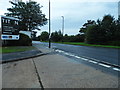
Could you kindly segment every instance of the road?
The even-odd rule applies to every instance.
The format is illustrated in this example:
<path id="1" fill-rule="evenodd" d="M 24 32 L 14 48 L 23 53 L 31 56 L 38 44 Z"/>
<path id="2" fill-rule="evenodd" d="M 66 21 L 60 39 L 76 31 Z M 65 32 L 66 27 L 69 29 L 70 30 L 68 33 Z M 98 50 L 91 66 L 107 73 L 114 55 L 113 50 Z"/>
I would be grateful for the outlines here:
<path id="1" fill-rule="evenodd" d="M 111 64 L 120 65 L 120 63 L 117 61 L 119 60 L 118 55 L 120 51 L 120 49 L 105 48 L 97 47 L 80 46 L 74 45 L 60 44 L 56 43 L 52 43 L 51 46 L 53 48 L 59 50 L 64 51 L 68 53 L 70 53 L 77 56 L 81 57 L 92 58 L 92 59 L 102 61 L 107 62 Z M 44 42 L 40 42 L 34 41 L 33 42 L 34 45 L 35 43 L 39 46 L 40 45 L 47 47 L 48 47 L 48 43 Z"/>
<path id="2" fill-rule="evenodd" d="M 66 48 L 64 52 L 60 47 L 57 48 L 57 46 L 60 46 L 63 48 L 71 47 L 69 45 L 57 44 L 53 44 L 52 47 L 56 49 L 49 49 L 48 47 L 48 43 L 37 42 L 33 42 L 33 45 L 38 48 L 41 52 L 46 53 L 45 55 L 33 58 L 26 59 L 15 62 L 7 63 L 2 64 L 2 72 L 3 76 L 2 79 L 3 83 L 2 84 L 3 88 L 41 88 L 41 90 L 48 88 L 118 88 L 119 85 L 118 80 L 119 82 L 118 71 L 112 70 L 116 68 L 111 66 L 105 69 L 107 69 L 108 73 L 105 72 L 104 69 L 98 69 L 98 67 L 103 67 L 98 65 L 99 64 L 104 65 L 100 63 L 95 63 L 96 67 L 92 67 L 88 65 L 92 64 L 89 61 L 87 65 L 80 62 L 86 58 L 79 58 L 81 57 L 78 53 L 78 56 L 76 55 L 77 53 L 73 53 L 73 51 L 69 51 L 68 53 Z M 112 71 L 110 75 L 109 71 Z M 73 44 L 74 48 L 76 47 Z M 74 59 L 77 58 L 77 61 Z M 65 54 L 69 54 L 67 55 L 63 55 Z M 82 62 L 86 62 L 88 61 L 84 61 Z M 68 56 L 69 56 L 71 57 L 69 58 Z M 32 52 L 27 52 L 30 53 Z"/>

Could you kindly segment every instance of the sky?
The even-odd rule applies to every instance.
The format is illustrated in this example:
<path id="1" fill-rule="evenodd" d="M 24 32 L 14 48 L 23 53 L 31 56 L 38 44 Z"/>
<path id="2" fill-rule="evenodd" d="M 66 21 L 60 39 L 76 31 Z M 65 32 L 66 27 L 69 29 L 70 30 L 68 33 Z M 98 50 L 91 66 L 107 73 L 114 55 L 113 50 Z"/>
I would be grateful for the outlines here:
<path id="1" fill-rule="evenodd" d="M 109 14 L 110 14 L 116 18 L 117 20 L 118 16 L 118 1 L 120 0 L 50 0 L 51 2 L 51 32 L 57 31 L 62 29 L 62 17 L 60 16 L 64 16 L 64 34 L 73 35 L 79 34 L 79 31 L 83 24 L 87 22 L 87 20 L 93 20 L 102 19 L 103 16 Z M 35 1 L 39 3 L 39 4 L 43 6 L 41 9 L 43 13 L 43 15 L 44 13 L 49 20 L 49 0 L 33 0 Z M 3 14 L 7 12 L 7 8 L 12 6 L 11 5 L 8 0 L 0 0 L 0 15 L 5 15 Z M 48 24 L 42 27 L 41 26 L 41 31 L 37 33 L 38 35 L 43 31 L 49 31 L 48 28 Z M 22 0 L 25 1 L 27 0 Z"/>

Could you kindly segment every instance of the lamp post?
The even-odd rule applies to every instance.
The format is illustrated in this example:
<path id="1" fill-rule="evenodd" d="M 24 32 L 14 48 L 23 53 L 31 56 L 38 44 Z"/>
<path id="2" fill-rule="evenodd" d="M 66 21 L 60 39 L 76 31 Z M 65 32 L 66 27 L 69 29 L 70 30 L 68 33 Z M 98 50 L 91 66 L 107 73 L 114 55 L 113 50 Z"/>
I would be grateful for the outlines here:
<path id="1" fill-rule="evenodd" d="M 49 1 L 49 48 L 51 48 L 51 28 L 50 15 L 50 0 Z"/>
<path id="2" fill-rule="evenodd" d="M 64 16 L 60 16 L 62 17 L 62 34 L 64 34 Z"/>

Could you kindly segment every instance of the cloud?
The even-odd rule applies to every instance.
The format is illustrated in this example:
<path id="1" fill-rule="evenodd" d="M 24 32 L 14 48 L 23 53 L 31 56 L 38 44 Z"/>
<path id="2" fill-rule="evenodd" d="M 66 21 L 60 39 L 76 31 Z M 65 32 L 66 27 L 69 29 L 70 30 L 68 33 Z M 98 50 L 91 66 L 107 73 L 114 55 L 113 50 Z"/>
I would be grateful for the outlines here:
<path id="1" fill-rule="evenodd" d="M 103 16 L 107 14 L 110 14 L 116 18 L 117 18 L 117 2 L 78 2 L 80 3 L 76 2 L 71 2 L 73 3 L 69 2 L 70 3 L 61 2 L 58 4 L 54 2 L 54 4 L 52 1 L 51 7 L 52 11 L 51 9 L 52 26 L 51 24 L 52 28 L 52 32 L 53 31 L 61 29 L 62 25 L 62 21 L 60 20 L 62 20 L 61 16 L 64 16 L 65 18 L 65 27 L 66 33 L 72 34 L 74 31 L 74 34 L 77 33 L 75 34 L 80 33 L 78 32 L 80 27 L 82 27 L 83 24 L 88 20 L 97 20 L 98 18 L 102 19 Z M 47 27 L 42 29 L 44 29 L 48 30 L 47 26 L 44 27 Z"/>
<path id="2" fill-rule="evenodd" d="M 75 2 L 79 2 L 77 3 L 82 2 L 118 2 L 120 0 L 51 0 L 49 1 L 53 2 L 57 3 L 55 2 L 59 3 L 63 2 L 65 3 L 72 2 L 70 3 Z M 47 2 L 50 0 L 33 0 L 39 2 L 39 1 L 44 2 L 42 1 Z"/>

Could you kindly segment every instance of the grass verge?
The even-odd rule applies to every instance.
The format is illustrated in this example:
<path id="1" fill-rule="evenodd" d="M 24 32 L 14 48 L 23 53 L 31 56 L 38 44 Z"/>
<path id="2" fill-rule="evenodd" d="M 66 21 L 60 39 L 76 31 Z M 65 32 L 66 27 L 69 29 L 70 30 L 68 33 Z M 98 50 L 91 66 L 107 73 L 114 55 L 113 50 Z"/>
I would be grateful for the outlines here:
<path id="1" fill-rule="evenodd" d="M 8 46 L 10 47 L 6 46 L 8 47 L 0 47 L 0 53 L 8 53 L 19 52 L 28 51 L 34 49 L 36 48 L 32 46 Z"/>
<path id="2" fill-rule="evenodd" d="M 92 44 L 88 44 L 81 42 L 54 42 L 52 43 L 57 43 L 66 44 L 75 45 L 88 46 L 99 47 L 112 48 L 120 49 L 120 46 L 116 46 L 106 45 L 98 45 Z"/>

